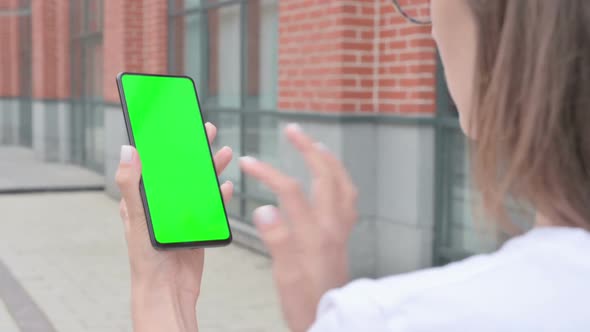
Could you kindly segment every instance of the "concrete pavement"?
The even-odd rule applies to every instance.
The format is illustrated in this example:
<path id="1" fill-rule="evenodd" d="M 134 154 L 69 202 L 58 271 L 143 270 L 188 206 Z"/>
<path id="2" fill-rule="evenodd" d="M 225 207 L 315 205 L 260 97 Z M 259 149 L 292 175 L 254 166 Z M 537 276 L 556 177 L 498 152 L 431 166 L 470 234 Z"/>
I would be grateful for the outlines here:
<path id="1" fill-rule="evenodd" d="M 22 294 L 14 294 L 0 306 L 0 331 L 27 331 L 48 331 L 41 329 L 23 328 L 29 310 L 15 316 L 14 303 L 20 301 L 27 304 L 26 297 L 48 318 L 49 329 L 62 332 L 131 331 L 129 308 L 129 274 L 122 225 L 118 216 L 118 203 L 99 192 L 79 193 L 0 195 L 0 261 L 13 277 L 15 285 L 0 285 L 9 290 L 22 287 Z M 207 250 L 202 293 L 198 305 L 198 315 L 201 331 L 252 331 L 285 331 L 272 283 L 269 259 L 232 244 L 232 246 Z M 0 282 L 10 283 L 9 278 L 0 275 Z M 40 319 L 39 314 L 29 319 Z"/>
<path id="2" fill-rule="evenodd" d="M 18 328 L 16 324 L 10 314 L 9 314 L 4 302 L 0 301 L 0 331 L 7 332 L 19 332 Z"/>
<path id="3" fill-rule="evenodd" d="M 0 146 L 0 193 L 5 192 L 22 192 L 56 190 L 74 190 L 85 189 L 98 190 L 104 188 L 104 178 L 96 173 L 84 168 L 75 165 L 59 163 L 50 163 L 40 162 L 35 158 L 33 150 L 28 148 L 8 146 Z"/>

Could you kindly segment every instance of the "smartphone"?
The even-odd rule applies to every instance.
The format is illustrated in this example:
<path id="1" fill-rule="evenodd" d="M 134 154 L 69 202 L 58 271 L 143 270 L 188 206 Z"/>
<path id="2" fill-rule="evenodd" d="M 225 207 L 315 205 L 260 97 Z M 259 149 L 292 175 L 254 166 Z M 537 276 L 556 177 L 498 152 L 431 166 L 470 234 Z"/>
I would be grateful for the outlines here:
<path id="1" fill-rule="evenodd" d="M 124 72 L 117 75 L 117 84 L 130 144 L 137 149 L 142 165 L 142 176 L 139 189 L 142 199 L 146 217 L 148 230 L 153 247 L 157 249 L 191 248 L 226 245 L 231 243 L 232 236 L 206 131 L 194 82 L 190 77 L 184 76 L 156 75 Z"/>

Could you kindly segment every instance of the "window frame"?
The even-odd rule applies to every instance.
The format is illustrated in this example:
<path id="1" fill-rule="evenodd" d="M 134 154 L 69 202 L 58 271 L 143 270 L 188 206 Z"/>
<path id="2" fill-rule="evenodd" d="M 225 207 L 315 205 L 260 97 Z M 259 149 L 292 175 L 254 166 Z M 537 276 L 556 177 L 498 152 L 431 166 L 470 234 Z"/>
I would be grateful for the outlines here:
<path id="1" fill-rule="evenodd" d="M 239 33 L 240 45 L 239 49 L 240 67 L 240 90 L 239 94 L 240 100 L 238 107 L 224 107 L 208 103 L 208 82 L 203 82 L 202 77 L 209 77 L 209 52 L 201 52 L 200 71 L 203 76 L 195 79 L 200 86 L 199 95 L 201 102 L 201 107 L 206 118 L 209 113 L 229 114 L 238 118 L 240 138 L 239 151 L 242 155 L 246 150 L 246 142 L 243 138 L 246 132 L 247 122 L 246 116 L 252 116 L 257 121 L 262 117 L 270 117 L 278 121 L 281 115 L 277 107 L 270 109 L 265 109 L 248 105 L 248 85 L 250 74 L 248 70 L 249 53 L 248 42 L 248 12 L 250 4 L 249 0 L 221 0 L 214 2 L 204 0 L 200 5 L 176 11 L 174 4 L 175 0 L 168 0 L 168 10 L 168 72 L 173 73 L 179 73 L 177 69 L 185 65 L 176 63 L 178 53 L 177 45 L 178 41 L 175 31 L 177 19 L 193 15 L 199 15 L 199 39 L 203 45 L 209 45 L 208 32 L 208 14 L 213 10 L 218 10 L 232 6 L 239 6 Z M 235 190 L 233 197 L 238 200 L 238 206 L 239 213 L 235 214 L 229 211 L 230 217 L 248 223 L 252 223 L 251 217 L 248 211 L 248 206 L 254 203 L 259 205 L 276 204 L 276 201 L 260 196 L 249 191 L 246 177 L 244 173 L 240 171 L 240 181 L 239 185 L 240 191 Z"/>
<path id="2" fill-rule="evenodd" d="M 70 120 L 70 126 L 72 141 L 78 143 L 71 146 L 72 162 L 87 167 L 102 174 L 105 166 L 103 159 L 95 159 L 91 156 L 96 153 L 97 142 L 92 141 L 92 134 L 90 145 L 92 152 L 87 149 L 88 145 L 86 131 L 91 127 L 95 127 L 96 112 L 102 112 L 104 107 L 104 101 L 102 96 L 102 86 L 93 86 L 95 78 L 86 72 L 87 68 L 86 63 L 88 58 L 87 49 L 94 47 L 101 47 L 102 53 L 98 62 L 102 69 L 102 60 L 104 56 L 103 40 L 104 22 L 104 0 L 70 0 L 69 4 L 70 58 L 70 106 L 72 110 Z M 95 31 L 89 31 L 90 12 L 89 5 L 91 1 L 97 2 L 96 7 L 99 11 L 99 22 Z M 89 85 L 101 91 L 98 95 L 88 94 L 87 90 Z M 80 49 L 79 60 L 75 60 L 76 55 L 75 51 L 76 43 Z M 81 9 L 82 15 L 77 14 L 74 9 Z M 96 62 L 96 57 L 92 56 L 92 60 Z M 76 106 L 80 108 L 76 113 Z M 81 26 L 75 26 L 75 22 Z M 101 77 L 101 82 L 105 77 Z"/>

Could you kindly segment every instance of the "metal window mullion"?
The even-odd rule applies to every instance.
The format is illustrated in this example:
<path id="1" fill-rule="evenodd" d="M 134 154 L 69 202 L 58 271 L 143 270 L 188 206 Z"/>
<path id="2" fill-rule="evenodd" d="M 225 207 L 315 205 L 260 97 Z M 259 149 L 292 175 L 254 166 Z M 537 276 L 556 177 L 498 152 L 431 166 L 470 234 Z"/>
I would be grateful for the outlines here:
<path id="1" fill-rule="evenodd" d="M 449 182 L 446 177 L 449 170 L 448 159 L 447 152 L 448 154 L 448 136 L 445 127 L 439 127 L 439 134 L 440 144 L 439 146 L 441 158 L 439 167 L 440 167 L 439 181 L 440 181 L 439 193 L 440 207 L 439 216 L 440 226 L 439 243 L 439 248 L 451 245 L 452 239 L 450 228 L 452 223 L 450 207 L 451 201 L 447 195 L 448 192 Z"/>
<path id="2" fill-rule="evenodd" d="M 242 2 L 240 6 L 240 86 L 240 113 L 239 117 L 240 121 L 240 154 L 245 156 L 246 152 L 245 132 L 246 134 L 245 112 L 244 114 L 246 96 L 247 82 L 247 56 L 248 52 L 247 37 L 247 12 L 248 6 L 247 2 Z M 244 218 L 246 215 L 246 198 L 240 198 L 240 213 Z M 247 193 L 246 182 L 246 178 L 243 172 L 241 172 L 240 180 L 241 182 L 241 190 L 243 194 Z"/>
<path id="3" fill-rule="evenodd" d="M 102 32 L 104 29 L 104 0 L 99 0 L 98 3 L 98 11 L 100 14 L 100 19 L 98 23 L 99 27 L 99 29 L 98 30 Z M 104 53 L 102 56 L 104 57 Z"/>
<path id="4" fill-rule="evenodd" d="M 86 102 L 87 97 L 87 83 L 85 79 L 87 74 L 87 42 L 86 38 L 82 37 L 79 41 L 81 55 L 79 76 L 80 96 L 81 103 L 80 106 L 80 114 L 79 121 L 82 126 L 79 126 L 80 142 L 80 163 L 84 166 L 87 162 L 88 157 L 86 148 L 87 142 L 86 130 L 88 118 L 88 106 Z M 80 35 L 83 36 L 87 35 L 88 13 L 88 0 L 81 0 L 81 30 Z"/>
<path id="5" fill-rule="evenodd" d="M 31 3 L 20 1 L 21 9 L 28 10 L 28 15 L 22 15 L 18 19 L 18 28 L 20 33 L 19 40 L 19 55 L 23 60 L 19 69 L 23 78 L 20 83 L 20 88 L 21 98 L 27 96 L 19 104 L 19 110 L 20 114 L 19 123 L 20 131 L 18 139 L 19 145 L 32 147 L 32 81 L 31 32 Z"/>
<path id="6" fill-rule="evenodd" d="M 76 83 L 74 79 L 75 73 L 76 71 L 74 67 L 76 62 L 74 59 L 75 40 L 73 39 L 74 31 L 74 21 L 73 2 L 77 0 L 69 0 L 69 16 L 70 48 L 69 53 L 70 51 L 70 96 L 71 94 L 70 103 L 70 120 L 69 122 L 70 132 L 72 135 L 72 143 L 70 146 L 70 153 L 74 162 L 76 161 L 77 156 L 75 155 L 76 147 L 75 139 L 76 127 L 75 121 L 76 117 L 75 113 L 76 111 L 74 105 L 75 105 L 74 96 L 74 87 Z"/>
<path id="7" fill-rule="evenodd" d="M 436 130 L 436 164 L 436 180 L 435 182 L 437 187 L 435 190 L 437 198 L 436 199 L 435 215 L 436 220 L 435 227 L 434 257 L 436 257 L 436 264 L 443 264 L 448 258 L 443 255 L 442 248 L 449 245 L 449 227 L 450 223 L 447 203 L 449 202 L 448 198 L 445 196 L 448 183 L 446 180 L 445 175 L 447 171 L 447 156 L 445 156 L 447 143 L 446 141 L 445 128 L 437 123 Z"/>
<path id="8" fill-rule="evenodd" d="M 203 97 L 203 101 L 204 105 L 207 105 L 209 100 L 209 93 L 208 84 L 210 72 L 209 67 L 209 57 L 210 53 L 209 48 L 210 48 L 209 41 L 209 11 L 204 11 L 200 13 L 199 22 L 201 26 L 199 30 L 199 41 L 201 45 L 200 49 L 205 50 L 200 58 L 200 77 L 196 78 L 199 85 L 198 89 L 199 88 L 202 93 Z M 205 113 L 210 113 L 207 109 Z"/>
<path id="9" fill-rule="evenodd" d="M 451 228 L 452 206 L 452 201 L 448 194 L 451 183 L 447 174 L 450 168 L 449 147 L 449 127 L 447 126 L 449 102 L 449 97 L 446 91 L 446 84 L 441 60 L 437 53 L 437 62 L 436 81 L 437 87 L 435 125 L 435 166 L 435 229 L 433 251 L 434 263 L 439 265 L 449 260 L 450 257 L 446 257 L 442 248 L 449 246 L 452 240 L 450 226 Z"/>
<path id="10" fill-rule="evenodd" d="M 86 102 L 87 96 L 87 86 L 85 78 L 86 78 L 87 64 L 86 58 L 87 56 L 87 44 L 85 41 L 81 41 L 81 65 L 80 76 L 81 98 L 81 122 L 82 126 L 81 126 L 82 160 L 81 160 L 83 165 L 87 162 L 86 139 L 86 130 L 88 118 L 88 106 Z"/>
<path id="11" fill-rule="evenodd" d="M 444 103 L 441 99 L 440 85 L 442 84 L 442 80 L 440 76 L 442 73 L 440 61 L 437 56 L 437 68 L 436 75 L 437 89 L 435 117 L 435 124 L 434 128 L 435 132 L 435 159 L 434 175 L 435 183 L 434 193 L 435 191 L 434 226 L 433 247 L 432 252 L 434 265 L 440 265 L 444 264 L 444 259 L 441 250 L 444 244 L 444 239 L 443 232 L 445 231 L 444 210 L 444 199 L 442 195 L 443 191 L 444 182 L 443 178 L 444 174 L 443 151 L 443 128 L 440 122 L 441 114 Z"/>
<path id="12" fill-rule="evenodd" d="M 89 20 L 89 13 L 88 8 L 89 0 L 82 0 L 83 22 L 82 20 L 82 34 L 86 34 L 89 32 L 87 28 Z"/>
<path id="13" fill-rule="evenodd" d="M 82 138 L 83 146 L 82 151 L 84 151 L 82 154 L 84 157 L 82 161 L 83 165 L 88 165 L 89 154 L 86 148 L 88 144 L 88 138 L 87 131 L 89 126 L 88 122 L 89 122 L 90 105 L 88 105 L 88 100 L 89 96 L 88 89 L 88 83 L 87 79 L 88 75 L 88 57 L 91 56 L 88 48 L 88 44 L 85 39 L 82 44 L 82 68 L 80 78 L 81 76 L 82 96 Z"/>
<path id="14" fill-rule="evenodd" d="M 176 39 L 177 37 L 174 29 L 176 22 L 176 18 L 171 15 L 173 11 L 173 0 L 167 0 L 168 8 L 168 39 L 167 43 L 168 47 L 167 54 L 168 57 L 167 62 L 167 68 L 169 73 L 179 74 L 177 71 L 177 66 L 175 56 L 176 56 L 175 52 L 176 46 L 178 43 Z"/>

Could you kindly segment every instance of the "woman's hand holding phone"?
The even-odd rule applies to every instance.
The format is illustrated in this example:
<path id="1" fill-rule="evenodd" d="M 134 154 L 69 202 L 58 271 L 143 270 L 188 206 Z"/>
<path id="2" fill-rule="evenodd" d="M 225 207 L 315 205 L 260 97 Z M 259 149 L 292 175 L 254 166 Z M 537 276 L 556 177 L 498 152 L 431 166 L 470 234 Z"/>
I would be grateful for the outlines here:
<path id="1" fill-rule="evenodd" d="M 124 223 L 131 269 L 132 291 L 132 312 L 135 331 L 197 331 L 195 308 L 200 288 L 204 259 L 204 249 L 188 249 L 168 251 L 156 251 L 150 242 L 144 210 L 139 190 L 141 174 L 141 163 L 137 152 L 132 146 L 123 146 L 121 152 L 121 161 L 116 176 L 116 180 L 122 195 L 120 206 L 121 217 Z M 225 146 L 214 155 L 215 168 L 220 175 L 232 159 L 232 150 Z M 230 201 L 233 193 L 233 184 L 229 181 L 220 185 L 225 204 Z M 205 124 L 210 144 L 214 139 L 218 130 L 211 123 Z"/>
<path id="2" fill-rule="evenodd" d="M 279 207 L 267 206 L 258 208 L 254 215 L 255 224 L 273 259 L 273 274 L 286 321 L 292 331 L 306 331 L 314 321 L 316 308 L 320 298 L 327 290 L 344 285 L 348 280 L 347 242 L 357 217 L 357 191 L 342 164 L 322 145 L 315 142 L 296 125 L 288 125 L 285 131 L 286 136 L 302 155 L 313 177 L 310 197 L 306 196 L 298 182 L 268 164 L 249 157 L 243 157 L 240 162 L 242 170 L 268 187 L 278 197 Z M 139 189 L 141 166 L 138 154 L 132 147 L 123 147 L 122 159 L 116 178 L 122 194 L 121 213 L 125 226 L 132 276 L 132 300 L 134 331 L 194 331 L 198 330 L 195 312 L 196 303 L 200 288 L 204 258 L 204 249 L 185 249 L 170 251 L 157 251 L 151 245 Z M 232 150 L 225 147 L 214 156 L 217 173 L 223 171 L 232 158 Z M 233 185 L 227 182 L 220 186 L 225 203 L 230 201 L 233 191 Z M 206 126 L 209 141 L 213 141 L 217 129 L 209 122 Z"/>

